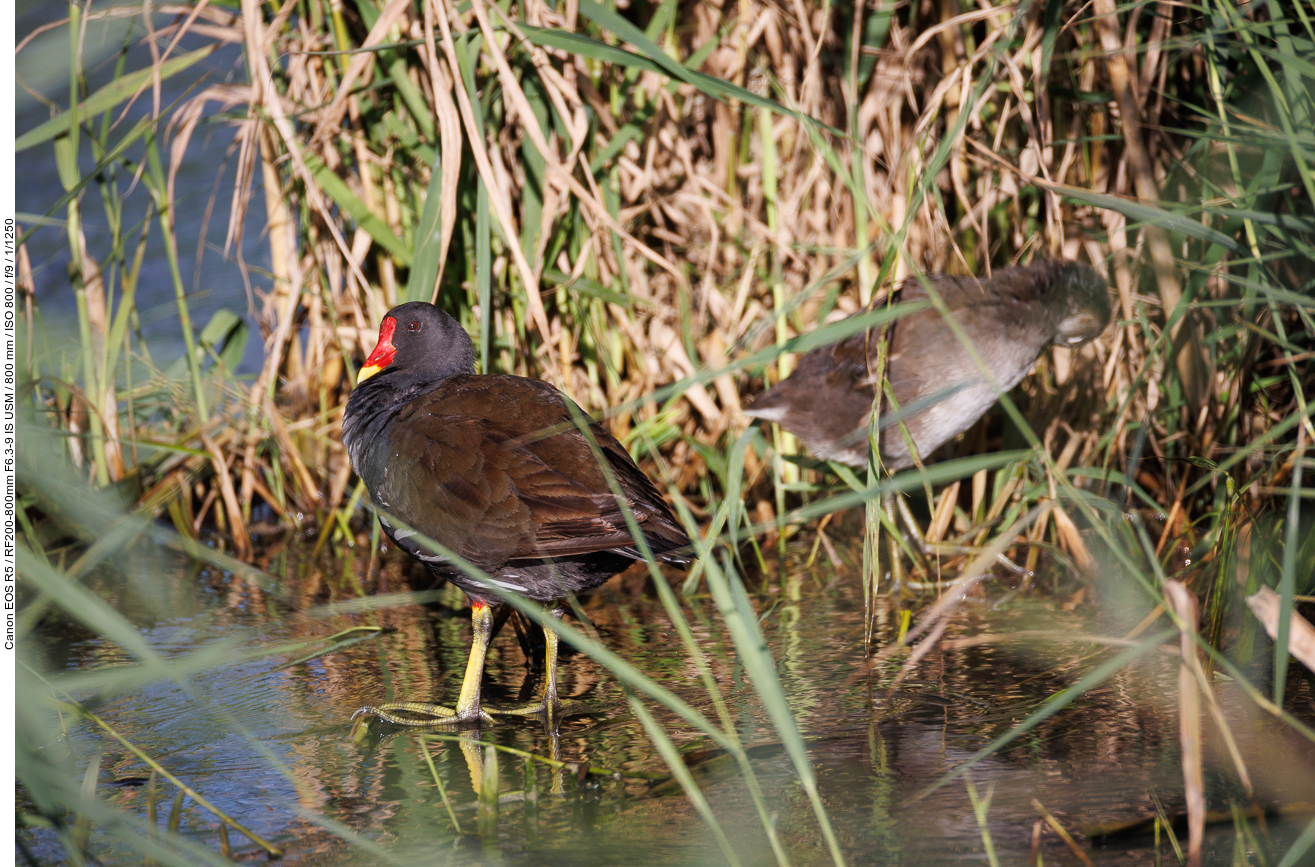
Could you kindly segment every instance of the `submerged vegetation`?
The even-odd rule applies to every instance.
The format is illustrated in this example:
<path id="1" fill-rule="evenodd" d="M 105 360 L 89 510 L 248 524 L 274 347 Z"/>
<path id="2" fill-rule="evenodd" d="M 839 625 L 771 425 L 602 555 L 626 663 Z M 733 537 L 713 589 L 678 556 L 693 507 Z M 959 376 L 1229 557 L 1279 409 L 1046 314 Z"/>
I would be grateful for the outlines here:
<path id="1" fill-rule="evenodd" d="M 1241 683 L 1255 706 L 1310 739 L 1311 674 L 1272 654 L 1242 600 L 1269 586 L 1277 599 L 1263 626 L 1286 648 L 1300 602 L 1315 590 L 1310 400 L 1315 388 L 1315 9 L 1302 2 L 1176 4 L 891 2 L 433 3 L 242 2 L 147 7 L 70 4 L 63 22 L 71 84 L 45 122 L 18 135 L 19 160 L 54 160 L 64 195 L 21 205 L 24 233 L 58 231 L 70 250 L 69 286 L 34 271 L 20 248 L 20 575 L 20 639 L 33 641 L 48 621 L 71 621 L 121 647 L 136 668 L 69 675 L 22 656 L 19 764 L 29 824 L 55 827 L 71 861 L 80 860 L 92 822 L 131 839 L 147 820 L 96 797 L 96 766 L 42 755 L 52 700 L 62 713 L 91 714 L 72 697 L 115 693 L 158 678 L 186 679 L 223 659 L 215 647 L 166 663 L 121 611 L 83 586 L 93 570 L 109 569 L 146 597 L 159 589 L 139 566 L 142 549 L 170 546 L 278 596 L 269 576 L 290 533 L 349 563 L 345 594 L 367 613 L 387 609 L 373 520 L 340 439 L 341 412 L 384 312 L 400 301 L 434 299 L 474 336 L 482 370 L 543 377 L 602 419 L 674 501 L 702 558 L 682 589 L 650 576 L 708 698 L 706 716 L 578 629 L 565 636 L 628 687 L 632 709 L 699 815 L 719 826 L 664 723 L 678 724 L 727 752 L 756 793 L 751 760 L 678 594 L 708 591 L 811 805 L 825 860 L 844 861 L 744 579 L 826 556 L 886 593 L 876 508 L 866 528 L 825 516 L 899 488 L 925 498 L 929 542 L 956 546 L 918 561 L 896 600 L 900 625 L 876 654 L 910 653 L 895 685 L 945 636 L 951 608 L 1005 556 L 1024 570 L 1001 581 L 1052 587 L 1079 603 L 1136 596 L 1109 628 L 1127 632 L 989 751 L 995 751 L 1163 642 L 1180 637 L 1184 789 L 1200 793 L 1202 717 L 1228 730 L 1211 697 L 1215 675 Z M 906 275 L 980 273 L 1045 256 L 1088 260 L 1116 294 L 1114 326 L 1082 350 L 1051 349 L 1024 383 L 935 463 L 885 480 L 815 463 L 779 430 L 747 426 L 741 401 L 789 373 L 793 359 Z M 217 173 L 205 220 L 228 218 L 223 255 L 247 256 L 250 211 L 266 229 L 227 310 L 194 322 L 175 188 L 204 128 L 231 129 L 231 174 Z M 161 364 L 142 339 L 142 297 L 174 297 L 184 353 Z M 162 829 L 139 847 L 159 864 L 225 860 L 197 841 Z M 86 41 L 117 21 L 123 49 L 104 68 L 83 68 Z M 75 294 L 76 338 L 46 333 L 48 297 Z M 172 285 L 144 287 L 139 279 L 151 239 L 162 239 Z M 757 808 L 778 861 L 790 860 L 761 798 Z M 1188 796 L 1192 848 L 1198 845 L 1203 802 Z M 264 344 L 258 371 L 241 365 L 251 337 Z"/>

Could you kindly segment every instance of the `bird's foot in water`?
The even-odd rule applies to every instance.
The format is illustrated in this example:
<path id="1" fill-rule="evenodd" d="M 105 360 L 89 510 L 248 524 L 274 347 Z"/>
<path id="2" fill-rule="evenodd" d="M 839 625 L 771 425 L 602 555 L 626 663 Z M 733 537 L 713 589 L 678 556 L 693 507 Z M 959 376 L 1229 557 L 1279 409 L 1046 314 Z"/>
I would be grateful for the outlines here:
<path id="1" fill-rule="evenodd" d="M 533 703 L 503 708 L 489 707 L 488 712 L 496 716 L 514 716 L 539 719 L 551 728 L 558 722 L 566 717 L 591 712 L 595 709 L 594 705 L 584 702 L 572 700 L 562 700 L 550 701 L 541 699 Z"/>
<path id="2" fill-rule="evenodd" d="M 376 719 L 396 726 L 423 727 L 474 728 L 486 723 L 493 723 L 493 718 L 478 706 L 471 712 L 463 714 L 452 708 L 431 703 L 398 701 L 384 703 L 378 706 L 363 706 L 352 714 L 353 727 L 351 734 L 352 739 L 357 739 L 368 727 L 370 719 Z"/>

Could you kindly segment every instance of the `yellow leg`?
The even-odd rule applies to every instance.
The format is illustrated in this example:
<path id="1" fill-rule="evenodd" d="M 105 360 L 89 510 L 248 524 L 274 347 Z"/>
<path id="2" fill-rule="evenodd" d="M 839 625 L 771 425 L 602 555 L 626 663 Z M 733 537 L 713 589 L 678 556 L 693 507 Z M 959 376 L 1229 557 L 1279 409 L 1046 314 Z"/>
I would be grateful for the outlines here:
<path id="1" fill-rule="evenodd" d="M 545 632 L 545 680 L 543 696 L 543 703 L 545 710 L 549 717 L 550 726 L 559 705 L 556 674 L 559 643 L 559 637 L 555 629 L 549 627 Z M 560 621 L 564 613 L 561 607 L 555 605 L 551 612 L 555 620 Z"/>
<path id="2" fill-rule="evenodd" d="M 482 675 L 494 619 L 492 609 L 485 603 L 472 601 L 472 642 L 461 690 L 455 710 L 436 704 L 421 702 L 389 702 L 376 706 L 361 707 L 353 716 L 354 721 L 372 716 L 394 725 L 417 726 L 467 725 L 493 721 L 483 710 L 480 699 Z M 353 738 L 361 733 L 362 722 L 353 726 Z"/>
<path id="3" fill-rule="evenodd" d="M 536 716 L 541 717 L 550 731 L 555 731 L 558 722 L 565 716 L 587 710 L 587 706 L 581 703 L 572 701 L 563 702 L 559 699 L 556 674 L 559 642 L 559 637 L 554 629 L 545 628 L 545 671 L 543 693 L 540 701 L 532 704 L 504 709 L 490 708 L 490 712 L 497 715 Z M 556 620 L 560 620 L 564 612 L 560 606 L 554 605 L 550 612 Z"/>
<path id="4" fill-rule="evenodd" d="M 472 643 L 465 675 L 456 708 L 456 717 L 461 720 L 486 720 L 490 718 L 481 712 L 480 703 L 482 675 L 487 652 L 492 632 L 493 612 L 489 605 L 475 601 L 472 605 Z"/>

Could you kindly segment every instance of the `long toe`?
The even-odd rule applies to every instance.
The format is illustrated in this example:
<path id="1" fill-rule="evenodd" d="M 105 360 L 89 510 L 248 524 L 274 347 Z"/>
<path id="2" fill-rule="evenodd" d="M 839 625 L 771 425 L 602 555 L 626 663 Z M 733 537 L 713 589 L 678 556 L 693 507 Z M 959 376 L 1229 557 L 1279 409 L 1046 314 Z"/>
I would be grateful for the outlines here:
<path id="1" fill-rule="evenodd" d="M 597 710 L 597 706 L 589 703 L 575 700 L 560 700 L 550 703 L 543 699 L 532 703 L 502 708 L 488 707 L 488 712 L 496 716 L 513 716 L 539 719 L 552 728 L 557 722 L 569 716 L 591 713 Z"/>
<path id="2" fill-rule="evenodd" d="M 399 701 L 384 703 L 378 706 L 366 706 L 359 709 L 353 714 L 354 729 L 370 719 L 376 719 L 392 725 L 414 727 L 476 727 L 484 723 L 492 723 L 492 717 L 478 706 L 463 714 L 452 708 L 432 703 Z"/>

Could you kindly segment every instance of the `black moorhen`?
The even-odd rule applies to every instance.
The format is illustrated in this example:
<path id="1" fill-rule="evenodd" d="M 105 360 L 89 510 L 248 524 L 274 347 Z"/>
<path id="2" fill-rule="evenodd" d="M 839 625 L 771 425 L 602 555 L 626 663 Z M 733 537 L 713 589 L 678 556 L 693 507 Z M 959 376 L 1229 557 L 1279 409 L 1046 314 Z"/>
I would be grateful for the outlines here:
<path id="1" fill-rule="evenodd" d="M 926 276 L 996 381 L 988 381 L 949 325 L 934 307 L 918 310 L 898 320 L 890 331 L 887 372 L 900 413 L 881 419 L 880 451 L 885 467 L 892 472 L 915 464 L 896 422 L 903 420 L 921 459 L 969 427 L 995 403 L 1000 392 L 1007 392 L 1020 382 L 1049 343 L 1075 347 L 1096 338 L 1110 321 L 1111 305 L 1103 279 L 1089 267 L 1063 260 L 1045 260 L 1028 265 L 1001 269 L 988 279 L 934 275 Z M 876 329 L 806 353 L 790 376 L 756 398 L 744 413 L 776 423 L 797 436 L 819 457 L 859 467 L 868 465 L 868 422 L 875 392 L 869 364 L 876 362 Z M 926 289 L 917 277 L 905 279 L 895 300 L 905 302 L 927 299 Z"/>
<path id="2" fill-rule="evenodd" d="M 343 417 L 343 437 L 354 467 L 367 486 L 389 540 L 467 593 L 472 605 L 473 639 L 466 672 L 455 709 L 426 703 L 396 702 L 361 709 L 392 723 L 417 725 L 472 723 L 490 719 L 480 702 L 482 672 L 498 597 L 489 587 L 551 604 L 554 616 L 561 617 L 560 599 L 598 586 L 642 557 L 624 515 L 629 511 L 656 559 L 665 563 L 687 564 L 689 540 L 657 490 L 618 441 L 556 389 L 540 381 L 509 375 L 475 375 L 475 352 L 467 332 L 450 316 L 429 303 L 413 302 L 393 308 L 382 321 L 378 342 L 361 372 Z M 541 704 L 500 712 L 543 715 L 552 726 L 560 708 L 556 687 L 557 634 L 546 629 L 545 688 Z M 418 543 L 422 534 L 485 572 L 487 583 L 463 572 L 447 558 Z"/>

